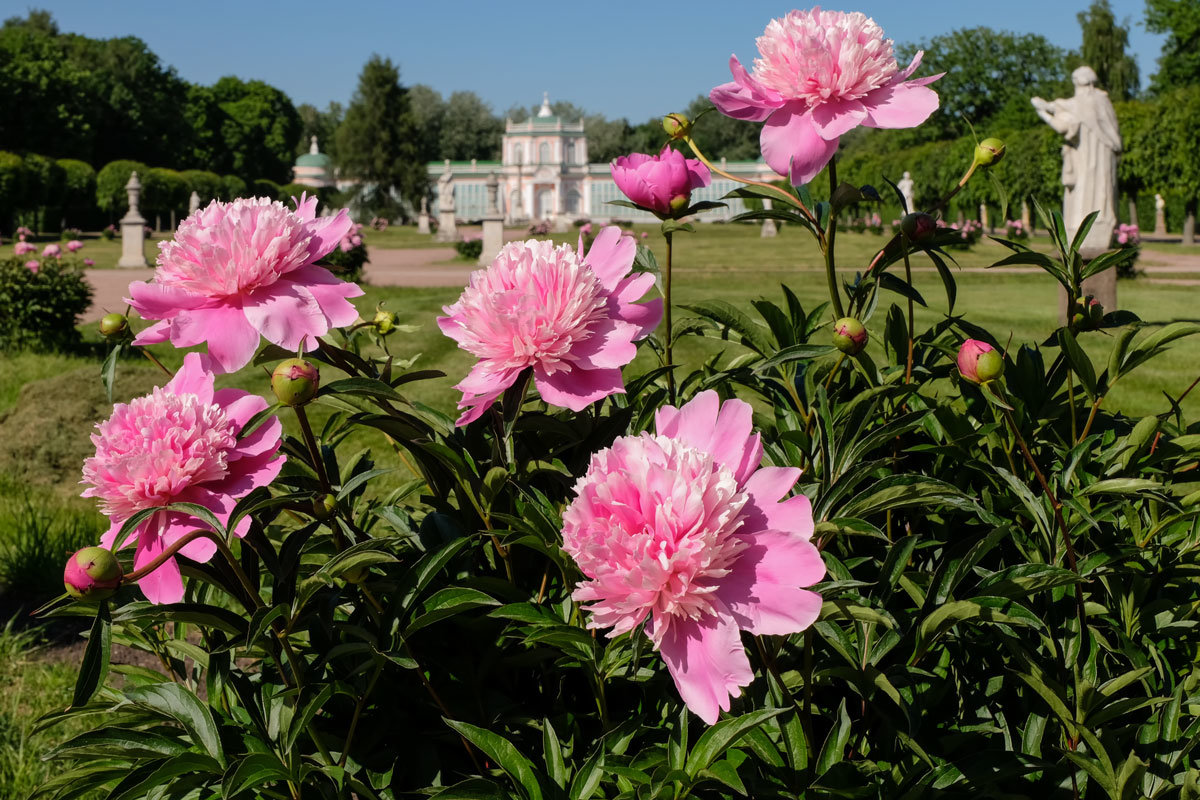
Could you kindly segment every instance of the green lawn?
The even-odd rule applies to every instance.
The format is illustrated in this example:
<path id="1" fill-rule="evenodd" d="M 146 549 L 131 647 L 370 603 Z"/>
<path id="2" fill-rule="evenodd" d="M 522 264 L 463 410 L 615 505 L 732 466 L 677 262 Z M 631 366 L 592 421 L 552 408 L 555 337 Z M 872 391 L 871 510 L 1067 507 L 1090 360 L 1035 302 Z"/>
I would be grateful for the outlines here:
<path id="1" fill-rule="evenodd" d="M 60 243 L 65 257 L 78 261 L 88 257 L 94 261 L 94 268 L 115 268 L 121 256 L 122 241 L 120 237 L 109 240 L 103 239 L 98 232 L 86 232 L 79 238 L 85 246 L 75 254 L 68 254 L 65 245 L 57 236 L 48 234 L 37 237 L 33 242 L 38 248 L 38 253 L 31 256 L 40 259 L 40 252 L 48 243 Z M 149 266 L 153 266 L 159 252 L 158 242 L 169 239 L 172 235 L 169 231 L 150 235 L 144 242 L 143 251 Z M 11 243 L 6 236 L 2 252 L 6 255 L 11 254 Z"/>

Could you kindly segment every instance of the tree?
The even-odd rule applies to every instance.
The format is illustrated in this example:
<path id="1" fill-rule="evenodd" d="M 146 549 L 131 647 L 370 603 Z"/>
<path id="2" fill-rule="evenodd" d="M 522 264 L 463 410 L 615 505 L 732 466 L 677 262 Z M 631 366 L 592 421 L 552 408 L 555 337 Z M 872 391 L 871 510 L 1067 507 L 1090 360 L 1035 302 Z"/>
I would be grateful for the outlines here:
<path id="1" fill-rule="evenodd" d="M 1149 32 L 1168 35 L 1158 62 L 1158 70 L 1151 80 L 1151 90 L 1157 94 L 1182 86 L 1200 84 L 1200 4 L 1193 0 L 1146 0 L 1145 25 Z"/>
<path id="2" fill-rule="evenodd" d="M 472 91 L 457 91 L 452 94 L 445 105 L 441 128 L 440 157 L 454 160 L 485 159 L 499 159 L 503 124 L 493 113 L 490 107 Z"/>
<path id="3" fill-rule="evenodd" d="M 408 94 L 410 108 L 418 127 L 418 150 L 420 159 L 425 162 L 443 159 L 441 141 L 443 122 L 445 114 L 445 102 L 440 93 L 426 85 L 418 84 L 410 88 Z"/>
<path id="4" fill-rule="evenodd" d="M 345 176 L 359 182 L 359 202 L 370 212 L 393 215 L 404 212 L 400 198 L 414 205 L 425 192 L 428 181 L 425 164 L 419 157 L 417 123 L 409 105 L 407 90 L 400 84 L 398 68 L 389 60 L 373 53 L 361 72 L 358 85 L 337 136 L 338 160 Z"/>
<path id="5" fill-rule="evenodd" d="M 733 119 L 713 110 L 700 116 L 707 109 L 712 109 L 712 104 L 706 95 L 700 95 L 687 106 L 684 113 L 692 120 L 699 118 L 696 127 L 696 142 L 708 159 L 755 160 L 760 157 L 759 137 L 761 124 Z"/>
<path id="6" fill-rule="evenodd" d="M 1047 97 L 1063 96 L 1069 89 L 1066 66 L 1069 53 L 1038 34 L 1016 34 L 981 27 L 953 31 L 917 45 L 899 47 L 898 59 L 906 64 L 917 49 L 925 50 L 920 75 L 946 74 L 933 85 L 941 99 L 940 108 L 924 125 L 906 132 L 908 136 L 891 136 L 902 147 L 916 141 L 955 137 L 967 131 L 960 114 L 978 129 L 982 127 L 1030 128 L 1039 123 L 1029 100 L 1032 95 Z"/>
<path id="7" fill-rule="evenodd" d="M 258 80 L 244 81 L 232 75 L 220 79 L 212 88 L 213 96 L 224 115 L 220 128 L 222 144 L 232 157 L 232 171 L 248 180 L 264 178 L 279 182 L 290 181 L 295 145 L 301 129 L 300 118 L 287 95 L 280 90 Z"/>
<path id="8" fill-rule="evenodd" d="M 1121 25 L 1117 24 L 1108 0 L 1093 0 L 1091 7 L 1077 15 L 1082 31 L 1081 61 L 1096 72 L 1100 86 L 1108 92 L 1113 102 L 1129 100 L 1136 94 L 1139 83 L 1139 70 L 1135 58 L 1127 52 L 1129 32 L 1128 23 Z"/>
<path id="9" fill-rule="evenodd" d="M 309 152 L 312 136 L 317 136 L 320 150 L 333 158 L 336 150 L 335 135 L 337 127 L 341 122 L 345 112 L 343 106 L 336 102 L 330 102 L 324 112 L 311 104 L 301 104 L 295 108 L 301 122 L 301 134 L 294 153 L 298 156 Z"/>

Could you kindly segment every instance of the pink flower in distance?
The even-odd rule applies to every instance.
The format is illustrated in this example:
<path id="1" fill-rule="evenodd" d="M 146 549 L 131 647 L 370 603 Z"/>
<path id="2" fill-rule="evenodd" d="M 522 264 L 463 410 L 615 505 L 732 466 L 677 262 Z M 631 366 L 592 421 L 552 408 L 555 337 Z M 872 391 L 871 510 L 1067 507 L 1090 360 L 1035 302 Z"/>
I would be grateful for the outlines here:
<path id="1" fill-rule="evenodd" d="M 641 624 L 663 658 L 687 706 L 709 725 L 753 677 L 738 631 L 745 630 L 762 635 L 785 635 L 806 629 L 819 617 L 821 596 L 804 588 L 819 582 L 826 573 L 821 556 L 810 540 L 815 528 L 808 499 L 801 494 L 784 500 L 801 474 L 797 468 L 759 467 L 763 451 L 759 435 L 752 432 L 751 407 L 740 399 L 720 402 L 715 391 L 704 391 L 681 408 L 666 406 L 656 412 L 656 433 L 622 437 L 592 456 L 587 473 L 575 484 L 576 497 L 564 514 L 563 546 L 587 578 L 573 592 L 573 599 L 589 604 L 591 628 L 611 628 L 609 637 L 629 632 Z"/>
<path id="2" fill-rule="evenodd" d="M 629 274 L 637 250 L 633 238 L 622 236 L 618 228 L 606 227 L 597 235 L 585 257 L 581 240 L 578 250 L 548 241 L 529 240 L 505 245 L 489 268 L 472 273 L 470 282 L 456 303 L 443 309 L 446 315 L 438 318 L 438 326 L 464 350 L 480 358 L 472 370 L 456 388 L 462 391 L 460 426 L 477 419 L 527 369 L 532 369 L 535 388 L 546 402 L 578 411 L 606 396 L 624 392 L 621 368 L 636 356 L 636 341 L 648 335 L 658 324 L 662 313 L 661 300 L 637 303 L 655 282 L 650 273 Z"/>
<path id="3" fill-rule="evenodd" d="M 36 252 L 37 250 L 36 246 L 23 240 L 14 243 L 14 252 L 15 256 L 21 256 Z"/>
<path id="4" fill-rule="evenodd" d="M 48 244 L 42 251 L 42 257 L 50 257 L 57 258 L 61 257 L 61 247 L 57 244 Z"/>
<path id="5" fill-rule="evenodd" d="M 40 263 L 36 260 L 29 260 L 24 263 L 24 266 L 32 272 L 36 274 L 40 267 Z"/>
<path id="6" fill-rule="evenodd" d="M 877 128 L 908 128 L 921 124 L 939 105 L 937 94 L 926 86 L 941 75 L 907 81 L 922 61 L 921 51 L 903 71 L 894 58 L 892 43 L 873 20 L 858 12 L 822 11 L 818 6 L 810 11 L 794 11 L 770 22 L 757 42 L 759 55 L 752 74 L 732 55 L 729 66 L 735 80 L 712 89 L 710 98 L 720 112 L 735 119 L 766 122 L 759 137 L 764 158 L 771 168 L 796 184 L 808 183 L 822 170 L 837 150 L 839 137 L 860 124 Z"/>
<path id="7" fill-rule="evenodd" d="M 176 347 L 189 347 L 205 342 L 219 372 L 234 372 L 250 362 L 262 337 L 290 351 L 315 349 L 318 338 L 333 328 L 353 323 L 358 313 L 347 299 L 364 293 L 357 285 L 341 281 L 315 262 L 335 249 L 352 224 L 345 209 L 330 217 L 316 217 L 316 198 L 301 196 L 294 212 L 278 202 L 264 198 L 239 199 L 229 203 L 214 201 L 182 221 L 172 241 L 161 242 L 153 282 L 131 282 L 129 303 L 146 319 L 161 320 L 140 333 L 134 343 L 149 344 L 170 340 Z"/>
<path id="8" fill-rule="evenodd" d="M 83 264 L 89 267 L 94 266 L 95 262 L 92 258 L 83 258 Z"/>
<path id="9" fill-rule="evenodd" d="M 276 477 L 286 458 L 278 454 L 281 441 L 281 423 L 273 415 L 247 436 L 239 438 L 240 431 L 253 416 L 269 406 L 263 398 L 238 389 L 227 388 L 214 391 L 214 376 L 204 355 L 189 352 L 176 376 L 165 386 L 127 404 L 116 404 L 110 419 L 100 423 L 91 438 L 97 453 L 84 461 L 82 482 L 90 486 L 81 495 L 98 498 L 101 511 L 110 518 L 111 526 L 101 539 L 101 545 L 112 550 L 124 521 L 140 511 L 183 501 L 203 505 L 226 525 L 237 500 Z M 136 527 L 130 539 L 136 540 L 135 570 L 152 560 L 180 537 L 205 525 L 198 519 L 183 512 L 163 510 Z M 183 585 L 178 565 L 173 557 L 138 582 L 144 594 L 153 603 L 176 603 L 183 598 Z M 215 552 L 215 543 L 202 537 L 185 545 L 179 553 L 195 561 L 207 562 Z M 233 531 L 239 537 L 247 533 L 251 520 L 244 516 Z"/>
<path id="10" fill-rule="evenodd" d="M 71 240 L 66 243 L 67 250 L 73 253 L 78 251 L 84 246 L 82 242 L 78 240 Z"/>
<path id="11" fill-rule="evenodd" d="M 657 155 L 635 153 L 619 157 L 611 164 L 611 174 L 618 188 L 635 204 L 650 210 L 661 218 L 669 217 L 687 208 L 692 190 L 709 185 L 711 178 L 710 170 L 697 160 L 685 158 L 682 153 L 667 146 Z"/>

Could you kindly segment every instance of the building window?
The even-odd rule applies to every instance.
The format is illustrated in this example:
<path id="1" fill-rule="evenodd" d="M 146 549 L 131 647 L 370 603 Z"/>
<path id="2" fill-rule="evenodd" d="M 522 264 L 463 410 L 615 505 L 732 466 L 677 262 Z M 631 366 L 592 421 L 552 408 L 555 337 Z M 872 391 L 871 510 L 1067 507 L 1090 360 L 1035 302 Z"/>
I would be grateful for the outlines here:
<path id="1" fill-rule="evenodd" d="M 519 143 L 514 145 L 513 150 L 513 163 L 517 164 L 521 164 L 523 160 L 523 153 L 521 145 Z"/>
<path id="2" fill-rule="evenodd" d="M 567 213 L 576 214 L 580 212 L 581 208 L 581 195 L 576 189 L 570 189 L 566 196 L 566 209 Z"/>
<path id="3" fill-rule="evenodd" d="M 576 164 L 575 151 L 575 142 L 571 140 L 566 141 L 565 158 L 565 163 L 570 164 Z"/>
<path id="4" fill-rule="evenodd" d="M 548 143 L 544 142 L 539 145 L 539 163 L 543 164 L 550 163 L 550 148 Z"/>

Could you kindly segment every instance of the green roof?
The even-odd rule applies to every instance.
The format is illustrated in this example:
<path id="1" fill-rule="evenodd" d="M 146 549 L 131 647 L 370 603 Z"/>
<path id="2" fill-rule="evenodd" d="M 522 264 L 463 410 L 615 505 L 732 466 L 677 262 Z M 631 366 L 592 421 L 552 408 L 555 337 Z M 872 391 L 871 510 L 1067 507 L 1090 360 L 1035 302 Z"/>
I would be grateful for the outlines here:
<path id="1" fill-rule="evenodd" d="M 330 158 L 327 155 L 319 153 L 315 154 L 307 153 L 298 157 L 295 162 L 295 166 L 327 168 L 331 162 Z"/>

